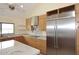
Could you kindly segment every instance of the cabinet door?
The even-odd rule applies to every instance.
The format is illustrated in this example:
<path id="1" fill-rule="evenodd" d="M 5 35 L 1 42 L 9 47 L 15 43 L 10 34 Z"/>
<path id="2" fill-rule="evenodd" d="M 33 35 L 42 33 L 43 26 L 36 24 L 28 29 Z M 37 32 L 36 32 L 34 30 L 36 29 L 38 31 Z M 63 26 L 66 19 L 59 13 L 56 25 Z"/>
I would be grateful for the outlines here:
<path id="1" fill-rule="evenodd" d="M 29 32 L 31 29 L 31 18 L 27 19 L 26 20 L 26 28 Z"/>
<path id="2" fill-rule="evenodd" d="M 79 24 L 79 4 L 77 4 L 75 5 L 75 9 L 76 21 L 75 19 L 76 23 L 76 46 L 77 44 L 76 49 L 76 54 L 78 54 L 79 56 L 79 26 L 78 28 Z"/>
<path id="3" fill-rule="evenodd" d="M 39 49 L 41 53 L 46 54 L 46 40 L 40 39 L 37 40 L 36 38 L 37 43 L 37 47 L 35 47 Z"/>
<path id="4" fill-rule="evenodd" d="M 41 31 L 45 31 L 46 29 L 46 14 L 44 15 L 39 16 L 39 30 Z"/>

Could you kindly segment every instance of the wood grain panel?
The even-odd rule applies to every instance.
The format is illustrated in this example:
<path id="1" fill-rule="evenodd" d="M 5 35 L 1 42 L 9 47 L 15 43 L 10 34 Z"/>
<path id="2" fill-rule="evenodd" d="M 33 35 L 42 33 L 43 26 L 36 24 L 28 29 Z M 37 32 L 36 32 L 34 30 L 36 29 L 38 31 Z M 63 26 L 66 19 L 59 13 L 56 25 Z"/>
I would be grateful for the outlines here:
<path id="1" fill-rule="evenodd" d="M 29 19 L 26 19 L 26 30 L 29 30 L 27 31 L 31 30 L 31 18 L 27 18 Z"/>
<path id="2" fill-rule="evenodd" d="M 39 16 L 39 27 L 40 31 L 46 31 L 46 14 L 44 15 Z"/>
<path id="3" fill-rule="evenodd" d="M 73 10 L 74 10 L 74 5 L 69 6 L 65 7 L 59 9 L 59 13 L 66 12 Z"/>
<path id="4" fill-rule="evenodd" d="M 25 44 L 27 44 L 27 42 L 23 36 L 18 36 L 14 37 L 14 40 L 21 42 Z"/>
<path id="5" fill-rule="evenodd" d="M 79 54 L 79 28 L 78 29 L 77 24 L 79 26 L 79 4 L 77 4 L 76 3 L 75 8 L 76 20 L 76 54 Z"/>
<path id="6" fill-rule="evenodd" d="M 50 15 L 58 14 L 58 10 L 57 9 L 52 11 L 47 12 L 47 16 L 52 16 Z"/>
<path id="7" fill-rule="evenodd" d="M 46 40 L 39 39 L 29 38 L 26 37 L 27 44 L 40 50 L 42 52 L 40 53 L 46 54 Z"/>
<path id="8" fill-rule="evenodd" d="M 42 52 L 40 53 L 46 54 L 46 40 L 38 39 L 33 38 L 29 37 L 18 36 L 14 38 L 16 39 L 14 40 L 16 40 L 25 44 L 29 45 L 38 49 Z"/>

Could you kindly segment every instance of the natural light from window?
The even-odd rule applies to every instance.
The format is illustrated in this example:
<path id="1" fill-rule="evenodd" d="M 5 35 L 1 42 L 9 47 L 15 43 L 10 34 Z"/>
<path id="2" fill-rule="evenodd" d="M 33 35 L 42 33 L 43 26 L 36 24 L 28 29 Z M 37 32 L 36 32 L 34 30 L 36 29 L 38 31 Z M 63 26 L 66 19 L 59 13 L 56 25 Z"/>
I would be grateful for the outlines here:
<path id="1" fill-rule="evenodd" d="M 9 24 L 3 23 L 2 26 L 2 34 L 4 34 L 13 33 L 14 29 L 14 25 L 13 24 Z"/>
<path id="2" fill-rule="evenodd" d="M 15 46 L 14 45 L 14 40 L 10 40 L 6 41 L 0 42 L 0 49 L 4 49 L 7 48 Z"/>

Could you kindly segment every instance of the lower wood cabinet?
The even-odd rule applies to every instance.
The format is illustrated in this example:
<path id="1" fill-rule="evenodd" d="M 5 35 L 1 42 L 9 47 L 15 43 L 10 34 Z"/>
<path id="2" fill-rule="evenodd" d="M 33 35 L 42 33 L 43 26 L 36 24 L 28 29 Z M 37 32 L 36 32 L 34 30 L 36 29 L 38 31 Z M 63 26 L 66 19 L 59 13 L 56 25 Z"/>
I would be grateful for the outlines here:
<path id="1" fill-rule="evenodd" d="M 36 48 L 39 49 L 42 54 L 46 54 L 46 40 L 41 39 L 37 39 L 29 37 L 19 36 L 18 36 L 13 39 L 15 40 L 28 45 Z"/>
<path id="2" fill-rule="evenodd" d="M 46 54 L 46 40 L 38 39 L 30 38 L 25 38 L 27 43 L 27 44 L 40 50 L 41 53 Z"/>

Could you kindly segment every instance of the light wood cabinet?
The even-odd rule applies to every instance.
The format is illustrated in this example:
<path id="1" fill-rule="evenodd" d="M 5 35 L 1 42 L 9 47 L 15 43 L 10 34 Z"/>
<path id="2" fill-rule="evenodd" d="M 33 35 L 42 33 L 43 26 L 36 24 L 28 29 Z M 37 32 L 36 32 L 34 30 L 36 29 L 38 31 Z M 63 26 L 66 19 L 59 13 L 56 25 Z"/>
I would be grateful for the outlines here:
<path id="1" fill-rule="evenodd" d="M 27 43 L 25 44 L 27 44 L 40 50 L 41 53 L 46 54 L 46 40 L 41 39 L 37 39 L 29 37 L 27 37 L 25 38 Z"/>
<path id="2" fill-rule="evenodd" d="M 46 29 L 46 14 L 39 16 L 39 30 L 41 31 L 45 31 Z"/>
<path id="3" fill-rule="evenodd" d="M 76 45 L 76 54 L 78 54 L 79 56 L 79 27 L 78 28 L 77 26 L 79 26 L 79 8 L 79 4 L 77 4 L 76 3 L 75 8 L 76 20 L 76 42 L 75 41 Z"/>
<path id="4" fill-rule="evenodd" d="M 26 19 L 26 30 L 30 31 L 31 29 L 31 18 L 27 18 L 29 19 Z"/>
<path id="5" fill-rule="evenodd" d="M 16 37 L 11 37 L 15 39 L 13 40 L 15 40 L 28 45 L 33 47 L 39 49 L 42 54 L 46 54 L 46 40 L 33 38 L 31 37 L 18 36 Z"/>

